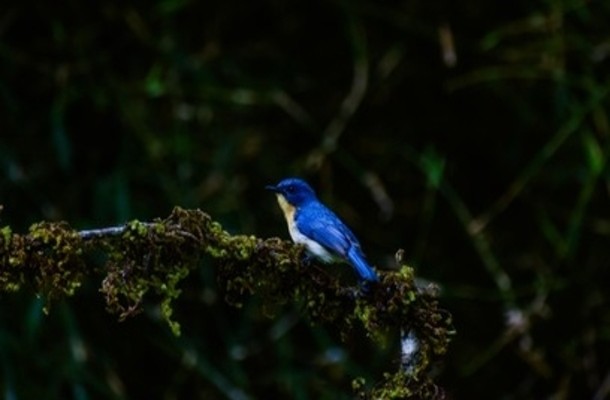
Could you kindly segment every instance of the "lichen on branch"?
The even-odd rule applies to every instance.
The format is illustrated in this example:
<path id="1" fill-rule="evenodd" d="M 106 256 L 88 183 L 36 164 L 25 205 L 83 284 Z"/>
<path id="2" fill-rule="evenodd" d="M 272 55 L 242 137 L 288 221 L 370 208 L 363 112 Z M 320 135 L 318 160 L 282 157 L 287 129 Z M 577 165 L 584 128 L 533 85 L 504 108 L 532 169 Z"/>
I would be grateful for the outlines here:
<path id="1" fill-rule="evenodd" d="M 102 275 L 101 289 L 109 311 L 118 315 L 121 320 L 139 313 L 146 301 L 158 300 L 163 316 L 175 334 L 180 334 L 180 325 L 172 317 L 172 301 L 180 295 L 179 283 L 200 265 L 204 255 L 216 260 L 218 281 L 227 302 L 239 308 L 246 296 L 259 295 L 266 313 L 272 314 L 286 303 L 297 303 L 310 322 L 327 326 L 345 338 L 359 325 L 373 341 L 380 343 L 400 331 L 403 351 L 395 371 L 389 372 L 370 390 L 362 378 L 355 379 L 352 386 L 360 399 L 404 399 L 441 398 L 443 392 L 434 383 L 428 373 L 432 361 L 445 353 L 453 332 L 450 315 L 438 307 L 437 291 L 433 286 L 418 288 L 414 282 L 414 271 L 406 265 L 395 271 L 381 271 L 380 282 L 365 291 L 347 287 L 319 266 L 303 264 L 303 248 L 277 238 L 264 239 L 245 235 L 231 235 L 203 211 L 175 208 L 167 218 L 146 222 L 132 221 L 122 226 L 83 231 L 74 230 L 65 222 L 43 222 L 34 224 L 26 234 L 16 234 L 8 227 L 0 228 L 0 291 L 13 292 L 30 283 L 35 292 L 49 300 L 72 295 L 88 275 Z M 104 254 L 103 266 L 93 265 L 86 256 L 95 252 Z"/>

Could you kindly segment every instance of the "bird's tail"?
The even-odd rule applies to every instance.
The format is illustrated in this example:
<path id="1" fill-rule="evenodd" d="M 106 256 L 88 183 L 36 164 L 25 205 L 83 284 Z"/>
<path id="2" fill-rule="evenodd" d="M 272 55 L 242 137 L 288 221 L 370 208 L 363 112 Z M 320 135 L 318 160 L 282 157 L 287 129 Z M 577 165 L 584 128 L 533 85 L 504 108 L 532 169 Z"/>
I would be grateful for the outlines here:
<path id="1" fill-rule="evenodd" d="M 356 247 L 352 247 L 347 253 L 347 257 L 351 264 L 355 269 L 361 279 L 365 281 L 372 282 L 376 282 L 379 280 L 377 274 L 365 259 L 360 249 Z"/>

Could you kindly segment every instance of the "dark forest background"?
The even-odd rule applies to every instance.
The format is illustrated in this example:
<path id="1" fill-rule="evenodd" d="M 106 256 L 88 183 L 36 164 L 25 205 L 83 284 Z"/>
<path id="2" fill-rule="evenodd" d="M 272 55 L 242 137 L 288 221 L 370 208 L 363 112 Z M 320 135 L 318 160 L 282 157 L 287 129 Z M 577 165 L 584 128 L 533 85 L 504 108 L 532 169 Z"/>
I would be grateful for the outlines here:
<path id="1" fill-rule="evenodd" d="M 434 367 L 435 380 L 455 399 L 604 399 L 610 397 L 610 244 L 610 122 L 610 2 L 580 0 L 486 1 L 264 1 L 50 2 L 25 0 L 0 4 L 0 199 L 2 224 L 24 233 L 32 222 L 65 220 L 79 230 L 167 216 L 173 207 L 200 208 L 222 223 L 229 233 L 289 237 L 275 200 L 263 187 L 292 174 L 306 178 L 356 232 L 371 262 L 381 270 L 395 269 L 394 253 L 401 247 L 419 279 L 440 285 L 442 306 L 452 313 L 457 333 L 445 358 Z M 309 325 L 294 305 L 267 316 L 254 295 L 239 310 L 225 304 L 211 262 L 204 262 L 182 285 L 174 316 L 182 324 L 182 336 L 174 337 L 153 302 L 143 314 L 120 323 L 106 312 L 99 281 L 90 280 L 71 298 L 51 304 L 49 316 L 42 311 L 46 301 L 25 290 L 0 297 L 0 389 L 5 399 L 252 399 L 256 398 L 351 399 L 351 380 L 362 375 L 370 384 L 397 365 L 396 348 L 382 348 L 356 333 L 346 343 L 325 327 Z M 334 265 L 329 269 L 352 283 L 350 268 Z"/>

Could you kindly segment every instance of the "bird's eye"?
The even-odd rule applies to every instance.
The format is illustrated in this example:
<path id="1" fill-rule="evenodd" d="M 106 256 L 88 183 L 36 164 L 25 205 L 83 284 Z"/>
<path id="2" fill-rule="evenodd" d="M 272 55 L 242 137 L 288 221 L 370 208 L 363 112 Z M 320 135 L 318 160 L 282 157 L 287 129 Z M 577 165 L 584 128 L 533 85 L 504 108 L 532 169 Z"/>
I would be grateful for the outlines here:
<path id="1" fill-rule="evenodd" d="M 288 193 L 294 193 L 295 189 L 295 187 L 291 185 L 286 188 L 286 189 Z"/>

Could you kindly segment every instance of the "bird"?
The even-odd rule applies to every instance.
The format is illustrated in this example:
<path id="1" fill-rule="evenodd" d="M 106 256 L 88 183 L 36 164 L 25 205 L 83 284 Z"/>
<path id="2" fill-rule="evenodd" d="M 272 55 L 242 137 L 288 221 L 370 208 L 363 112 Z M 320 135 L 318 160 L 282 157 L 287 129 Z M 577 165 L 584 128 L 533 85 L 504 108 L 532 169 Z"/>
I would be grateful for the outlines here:
<path id="1" fill-rule="evenodd" d="M 307 182 L 299 178 L 285 178 L 275 185 L 269 185 L 265 187 L 276 194 L 277 200 L 287 222 L 289 233 L 294 243 L 304 245 L 306 251 L 324 263 L 339 262 L 347 262 L 353 267 L 361 282 L 367 284 L 379 281 L 378 275 L 367 261 L 357 238 L 342 220 L 330 209 L 320 202 L 315 192 Z"/>

